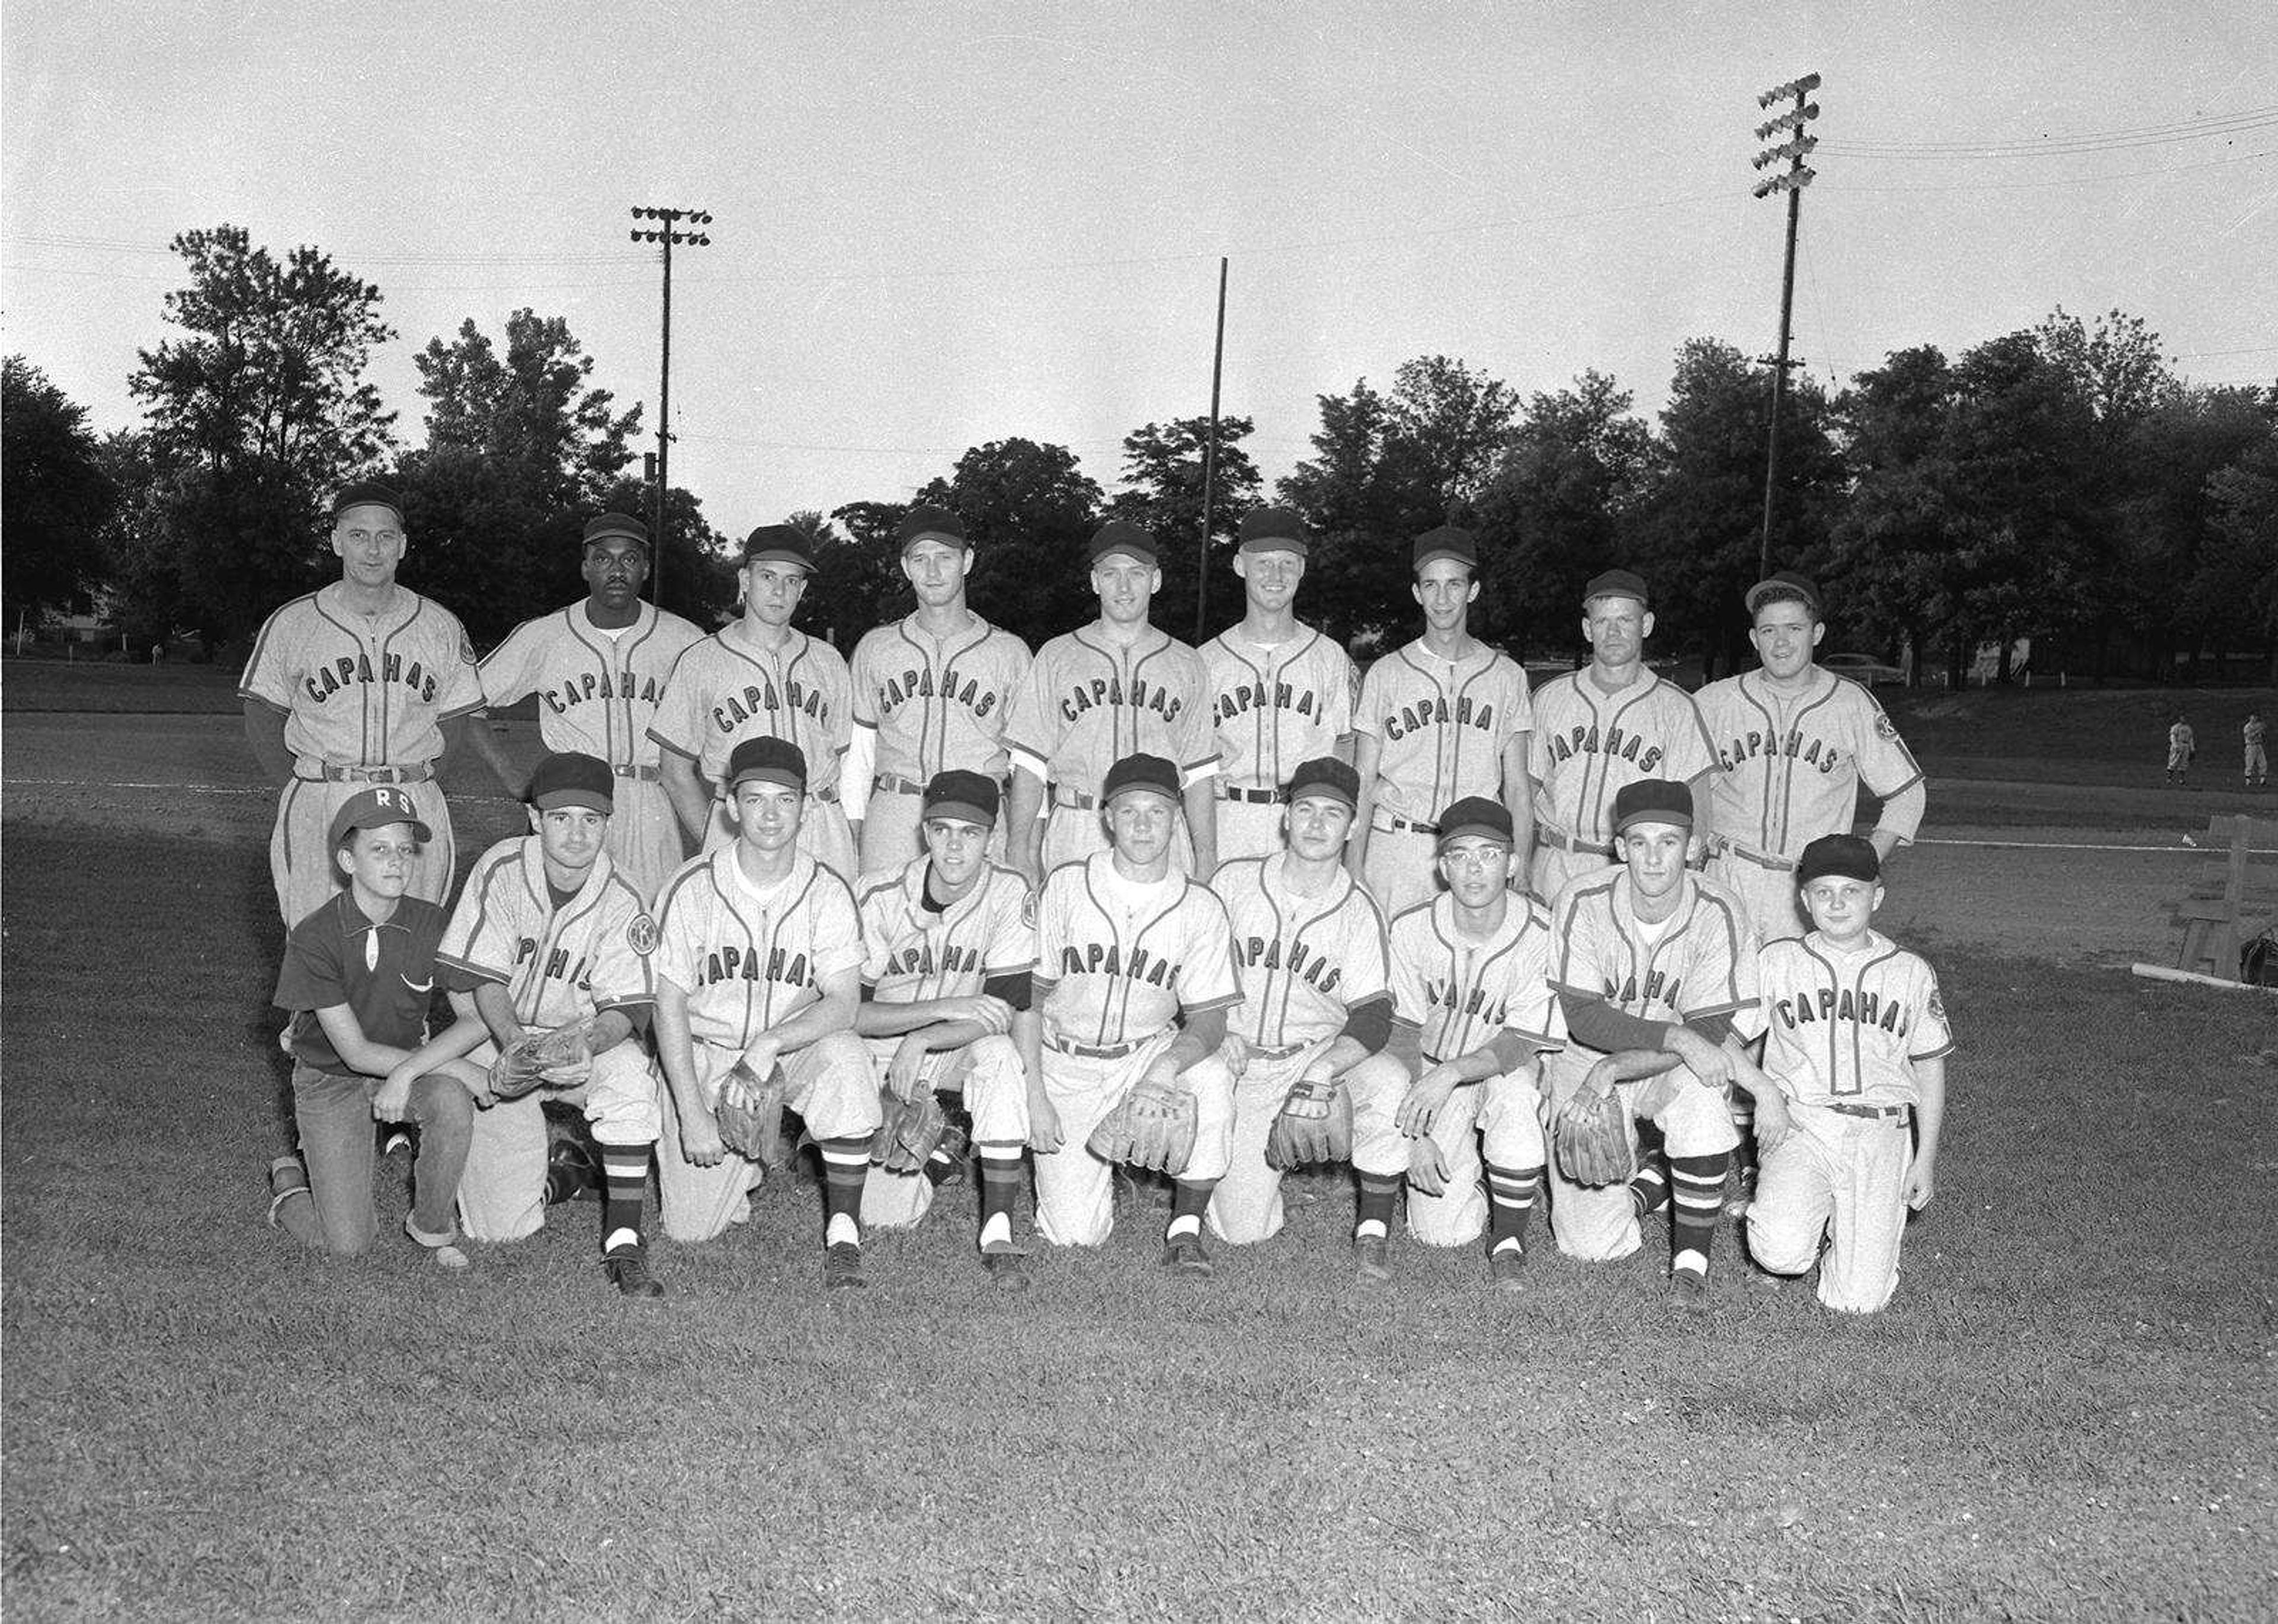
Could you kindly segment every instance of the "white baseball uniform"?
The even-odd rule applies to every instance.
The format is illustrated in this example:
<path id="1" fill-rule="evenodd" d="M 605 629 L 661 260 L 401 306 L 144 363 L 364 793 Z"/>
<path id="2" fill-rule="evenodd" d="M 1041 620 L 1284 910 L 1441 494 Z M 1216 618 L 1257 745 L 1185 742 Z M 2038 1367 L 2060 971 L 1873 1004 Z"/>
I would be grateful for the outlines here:
<path id="1" fill-rule="evenodd" d="M 963 632 L 936 640 L 914 614 L 868 631 L 858 643 L 852 663 L 852 714 L 858 759 L 866 742 L 873 775 L 862 816 L 861 868 L 865 876 L 893 869 L 921 854 L 919 831 L 923 787 L 938 773 L 952 767 L 977 771 L 1005 783 L 1011 769 L 1003 736 L 1012 699 L 1032 661 L 1023 641 L 975 614 Z"/>
<path id="2" fill-rule="evenodd" d="M 1533 728 L 1528 745 L 1529 774 L 1534 785 L 1535 845 L 1532 879 L 1537 896 L 1552 899 L 1574 878 L 1601 870 L 1612 861 L 1612 807 L 1620 789 L 1646 778 L 1686 782 L 1717 765 L 1717 758 L 1689 694 L 1646 669 L 1628 687 L 1609 693 L 1600 687 L 1593 667 L 1557 676 L 1533 690 Z"/>
<path id="3" fill-rule="evenodd" d="M 1300 623 L 1288 641 L 1271 647 L 1250 643 L 1239 623 L 1203 644 L 1200 653 L 1209 681 L 1219 752 L 1217 855 L 1221 865 L 1233 858 L 1271 856 L 1281 850 L 1281 789 L 1296 768 L 1306 761 L 1333 755 L 1341 738 L 1353 731 L 1352 713 L 1358 685 L 1357 669 L 1342 644 Z"/>

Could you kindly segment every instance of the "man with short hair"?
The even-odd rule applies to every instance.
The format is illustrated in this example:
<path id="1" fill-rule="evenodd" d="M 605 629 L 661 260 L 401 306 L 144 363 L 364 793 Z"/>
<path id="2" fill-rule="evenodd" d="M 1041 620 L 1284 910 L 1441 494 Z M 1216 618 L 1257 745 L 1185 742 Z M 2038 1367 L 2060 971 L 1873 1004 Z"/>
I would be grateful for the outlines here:
<path id="1" fill-rule="evenodd" d="M 812 544 L 806 533 L 788 524 L 756 528 L 745 541 L 738 579 L 743 607 L 738 620 L 686 649 L 675 664 L 658 703 L 649 736 L 661 746 L 664 788 L 688 838 L 707 851 L 734 842 L 738 826 L 727 813 L 726 767 L 734 747 L 749 738 L 773 737 L 797 745 L 805 764 L 809 802 L 796 822 L 801 850 L 851 884 L 858 871 L 853 838 L 839 801 L 842 770 L 852 732 L 852 682 L 846 662 L 828 643 L 799 632 L 791 623 L 815 568 Z"/>
<path id="2" fill-rule="evenodd" d="M 2267 787 L 2268 781 L 2268 762 L 2266 743 L 2266 726 L 2258 711 L 2249 711 L 2242 728 L 2244 786 L 2249 789 Z"/>
<path id="3" fill-rule="evenodd" d="M 1324 757 L 1351 758 L 1352 708 L 1359 681 L 1343 646 L 1296 620 L 1293 604 L 1306 568 L 1311 538 L 1300 516 L 1286 507 L 1262 507 L 1243 515 L 1233 568 L 1245 587 L 1244 619 L 1202 646 L 1201 656 L 1210 680 L 1220 762 L 1217 783 L 1217 855 L 1220 865 L 1238 858 L 1268 858 L 1282 851 L 1286 782 L 1296 765 Z"/>
<path id="4" fill-rule="evenodd" d="M 862 873 L 899 869 L 922 853 L 919 830 L 923 789 L 937 774 L 954 768 L 978 771 L 1002 785 L 1011 768 L 1003 736 L 1011 700 L 1032 663 L 1028 648 L 1021 639 L 971 612 L 966 592 L 975 556 L 960 519 L 946 508 L 921 504 L 907 513 L 895 531 L 902 573 L 915 592 L 914 613 L 868 632 L 857 644 L 852 663 L 853 731 L 844 782 L 844 805 L 860 839 Z M 1003 824 L 992 818 L 1001 850 Z"/>
<path id="5" fill-rule="evenodd" d="M 1413 594 L 1425 614 L 1424 636 L 1374 662 L 1365 677 L 1355 716 L 1355 762 L 1361 782 L 1360 808 L 1349 861 L 1391 918 L 1434 895 L 1438 810 L 1476 796 L 1500 800 L 1510 812 L 1517 875 L 1525 875 L 1533 844 L 1533 819 L 1526 765 L 1532 712 L 1526 675 L 1515 660 L 1471 637 L 1467 617 L 1479 595 L 1477 545 L 1469 530 L 1445 525 L 1417 538 L 1412 545 Z"/>

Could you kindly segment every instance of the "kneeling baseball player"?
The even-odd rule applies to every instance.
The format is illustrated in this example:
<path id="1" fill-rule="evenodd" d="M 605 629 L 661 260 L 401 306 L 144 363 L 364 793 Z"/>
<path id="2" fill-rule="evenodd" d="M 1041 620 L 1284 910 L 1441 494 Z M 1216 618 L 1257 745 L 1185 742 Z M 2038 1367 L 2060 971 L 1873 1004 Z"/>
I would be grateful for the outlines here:
<path id="1" fill-rule="evenodd" d="M 661 894 L 654 968 L 659 1057 L 671 1096 L 658 1154 L 665 1232 L 676 1241 L 704 1242 L 750 1216 L 749 1193 L 783 1155 L 784 1113 L 798 1114 L 822 1162 L 826 1287 L 862 1286 L 859 1208 L 881 1111 L 867 1055 L 853 1032 L 863 953 L 855 901 L 845 881 L 797 847 L 806 794 L 806 761 L 799 745 L 768 735 L 738 743 L 728 758 L 725 788 L 737 838 L 682 866 Z"/>
<path id="2" fill-rule="evenodd" d="M 1212 1191 L 1228 1166 L 1233 1124 L 1233 1079 L 1221 1056 L 1228 1010 L 1240 1000 L 1227 913 L 1216 894 L 1171 868 L 1183 799 L 1179 768 L 1159 756 L 1125 756 L 1108 771 L 1100 797 L 1111 850 L 1057 866 L 1047 876 L 1037 902 L 1039 1053 L 1030 1057 L 1028 1139 L 1035 1153 L 1037 1233 L 1052 1245 L 1101 1246 L 1112 1230 L 1112 1166 L 1120 1162 L 1171 1175 L 1175 1193 L 1163 1262 L 1173 1273 L 1204 1277 L 1214 1271 L 1199 1234 Z"/>
<path id="3" fill-rule="evenodd" d="M 1029 1008 L 1036 947 L 1026 881 L 1015 870 L 991 863 L 987 852 L 1000 814 L 998 784 L 975 771 L 949 770 L 935 774 L 923 789 L 919 831 L 927 854 L 884 875 L 869 877 L 858 903 L 866 949 L 856 1027 L 868 1051 L 883 1117 L 860 1203 L 864 1228 L 913 1226 L 930 1208 L 936 1187 L 962 1170 L 963 1135 L 950 1125 L 937 1094 L 961 1092 L 982 1160 L 982 1257 L 992 1278 L 1016 1289 L 1027 1281 L 1010 1221 L 1028 1132 L 1026 1069 L 1012 1031 L 1035 1020 Z"/>
<path id="4" fill-rule="evenodd" d="M 646 1263 L 642 1213 L 653 1149 L 660 1132 L 659 1092 L 641 1037 L 655 998 L 650 967 L 656 931 L 638 890 L 607 852 L 616 780 L 608 763 L 587 754 L 551 753 L 536 767 L 527 791 L 531 833 L 494 844 L 471 869 L 442 941 L 439 961 L 476 980 L 474 998 L 492 1040 L 471 1057 L 490 1065 L 493 1103 L 477 1116 L 458 1198 L 462 1224 L 473 1240 L 509 1243 L 532 1235 L 544 1224 L 549 1157 L 540 1091 L 550 1091 L 581 1108 L 600 1153 L 604 1269 L 623 1296 L 650 1300 L 664 1293 Z"/>
<path id="5" fill-rule="evenodd" d="M 1502 1291 L 1520 1290 L 1526 1262 L 1525 1235 L 1545 1161 L 1538 1086 L 1540 1051 L 1557 1049 L 1564 1032 L 1545 974 L 1550 954 L 1547 917 L 1525 895 L 1510 890 L 1519 864 L 1510 812 L 1498 802 L 1471 797 L 1450 804 L 1437 818 L 1438 868 L 1448 892 L 1397 915 L 1389 931 L 1393 1034 L 1385 1052 L 1356 1068 L 1349 1079 L 1355 1112 L 1354 1163 L 1360 1185 L 1355 1272 L 1365 1285 L 1388 1280 L 1387 1233 L 1401 1184 L 1407 1182 L 1409 1231 L 1426 1245 L 1454 1247 L 1487 1236 L 1490 1280 Z"/>
<path id="6" fill-rule="evenodd" d="M 1838 833 L 1808 844 L 1797 867 L 1802 901 L 1815 927 L 1805 938 L 1767 943 L 1760 957 L 1761 1014 L 1769 1033 L 1763 1064 L 1771 1086 L 1757 1094 L 1756 1130 L 1762 1154 L 1760 1182 L 1747 1216 L 1748 1244 L 1755 1262 L 1775 1275 L 1799 1276 L 1821 1261 L 1818 1299 L 1829 1308 L 1854 1314 L 1879 1311 L 1895 1290 L 1907 1215 L 1931 1201 L 1945 1098 L 1945 1057 L 1954 1046 L 1934 972 L 1927 962 L 1871 929 L 1884 896 L 1878 853 L 1866 839 Z"/>
<path id="7" fill-rule="evenodd" d="M 1243 998 L 1229 1015 L 1225 1056 L 1236 1081 L 1232 1161 L 1209 1206 L 1209 1228 L 1229 1245 L 1264 1241 L 1284 1225 L 1281 1175 L 1296 1165 L 1350 1160 L 1353 1109 L 1343 1075 L 1385 1046 L 1391 1026 L 1385 920 L 1375 902 L 1342 865 L 1357 806 L 1358 774 L 1346 762 L 1326 756 L 1299 765 L 1288 783 L 1280 853 L 1223 862 L 1212 882 L 1229 915 Z"/>

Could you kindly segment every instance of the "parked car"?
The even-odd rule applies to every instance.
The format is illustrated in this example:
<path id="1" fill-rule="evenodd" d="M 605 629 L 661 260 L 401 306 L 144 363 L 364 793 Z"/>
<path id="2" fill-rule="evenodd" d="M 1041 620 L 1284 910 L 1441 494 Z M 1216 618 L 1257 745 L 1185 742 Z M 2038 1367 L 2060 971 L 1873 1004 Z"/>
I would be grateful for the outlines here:
<path id="1" fill-rule="evenodd" d="M 1822 657 L 1818 663 L 1830 671 L 1852 678 L 1869 686 L 1884 683 L 1897 684 L 1904 682 L 1904 674 L 1899 667 L 1864 653 L 1838 652 Z"/>

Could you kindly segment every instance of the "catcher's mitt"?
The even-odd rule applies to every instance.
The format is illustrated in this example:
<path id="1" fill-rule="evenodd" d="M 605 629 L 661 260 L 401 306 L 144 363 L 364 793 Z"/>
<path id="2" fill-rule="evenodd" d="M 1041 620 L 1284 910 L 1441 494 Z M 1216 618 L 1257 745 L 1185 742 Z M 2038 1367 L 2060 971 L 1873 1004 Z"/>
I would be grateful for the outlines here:
<path id="1" fill-rule="evenodd" d="M 1553 1146 L 1559 1167 L 1571 1182 L 1585 1187 L 1601 1187 L 1627 1183 L 1635 1169 L 1629 1109 L 1617 1090 L 1601 1095 L 1586 1086 L 1564 1105 L 1553 1124 Z"/>
<path id="2" fill-rule="evenodd" d="M 543 1086 L 574 1087 L 590 1079 L 592 1065 L 589 1027 L 585 1021 L 575 1021 L 552 1030 L 530 1030 L 501 1050 L 491 1067 L 488 1079 L 491 1094 L 500 1102 L 516 1100 Z"/>
<path id="3" fill-rule="evenodd" d="M 781 1065 L 776 1067 L 762 1079 L 740 1058 L 722 1080 L 715 1107 L 717 1128 L 723 1145 L 732 1152 L 768 1167 L 781 1166 L 784 1160 L 783 1117 L 790 1086 Z"/>
<path id="4" fill-rule="evenodd" d="M 922 1090 L 915 1100 L 905 1101 L 890 1089 L 882 1091 L 883 1123 L 874 1137 L 870 1160 L 891 1173 L 913 1174 L 921 1170 L 943 1139 L 946 1125 L 945 1114 L 931 1089 Z"/>
<path id="5" fill-rule="evenodd" d="M 1265 1158 L 1271 1168 L 1284 1171 L 1309 1163 L 1345 1162 L 1351 1156 L 1352 1110 L 1349 1091 L 1336 1079 L 1306 1077 L 1297 1081 L 1269 1128 Z"/>
<path id="6" fill-rule="evenodd" d="M 1419 1193 L 1435 1196 L 1445 1193 L 1451 1173 L 1444 1154 L 1433 1140 L 1426 1136 L 1411 1140 L 1408 1181 Z"/>
<path id="7" fill-rule="evenodd" d="M 1184 1090 L 1143 1078 L 1099 1123 L 1086 1141 L 1092 1153 L 1112 1163 L 1125 1163 L 1174 1176 L 1183 1171 L 1192 1156 L 1197 1132 L 1198 1111 L 1196 1097 Z"/>

